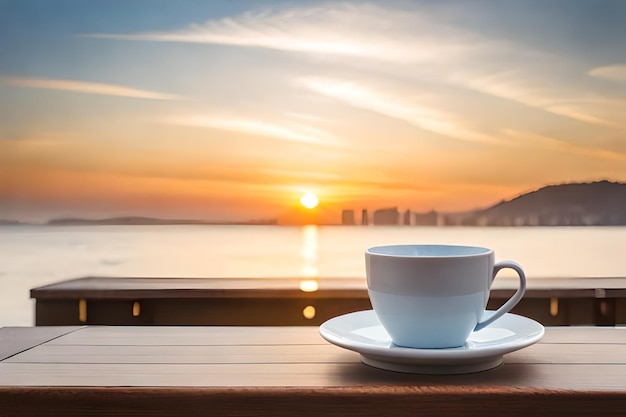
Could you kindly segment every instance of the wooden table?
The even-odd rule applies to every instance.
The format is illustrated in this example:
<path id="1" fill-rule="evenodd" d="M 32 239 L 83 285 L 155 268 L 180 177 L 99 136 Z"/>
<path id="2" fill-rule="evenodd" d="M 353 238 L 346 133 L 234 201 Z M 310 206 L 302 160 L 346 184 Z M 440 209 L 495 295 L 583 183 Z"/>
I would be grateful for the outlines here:
<path id="1" fill-rule="evenodd" d="M 31 289 L 31 297 L 36 299 L 36 326 L 93 324 L 104 325 L 261 325 L 270 326 L 285 325 L 292 326 L 311 325 L 316 326 L 337 315 L 371 308 L 367 292 L 365 278 L 212 278 L 84 277 Z M 626 324 L 626 277 L 602 278 L 537 278 L 529 277 L 526 294 L 513 312 L 532 318 L 547 326 L 566 325 L 605 325 Z M 518 286 L 518 278 L 497 277 L 492 290 L 488 308 L 495 309 L 511 296 Z"/>
<path id="2" fill-rule="evenodd" d="M 525 349 L 506 355 L 504 364 L 496 369 L 473 374 L 446 376 L 411 375 L 375 369 L 361 363 L 358 354 L 329 344 L 320 337 L 316 327 L 108 327 L 87 326 L 79 327 L 0 328 L 0 416 L 82 416 L 110 414 L 140 416 L 157 415 L 216 415 L 308 416 L 337 415 L 370 416 L 388 415 L 487 416 L 626 416 L 626 327 L 548 327 L 541 342 Z"/>

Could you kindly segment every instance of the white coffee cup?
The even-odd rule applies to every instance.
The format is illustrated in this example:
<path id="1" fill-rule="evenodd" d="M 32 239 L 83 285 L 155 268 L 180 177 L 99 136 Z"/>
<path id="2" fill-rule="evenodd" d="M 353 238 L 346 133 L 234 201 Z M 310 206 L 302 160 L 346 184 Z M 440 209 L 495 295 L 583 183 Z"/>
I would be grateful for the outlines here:
<path id="1" fill-rule="evenodd" d="M 511 310 L 523 296 L 526 288 L 526 279 L 522 266 L 512 261 L 495 262 L 494 250 L 482 247 L 442 245 L 393 245 L 368 248 L 365 254 L 368 291 L 373 308 L 381 323 L 396 345 L 415 348 L 449 348 L 463 346 L 471 333 L 480 330 Z M 504 268 L 511 268 L 517 272 L 520 282 L 519 288 L 509 300 L 493 313 L 484 314 L 492 283 L 498 271 Z"/>

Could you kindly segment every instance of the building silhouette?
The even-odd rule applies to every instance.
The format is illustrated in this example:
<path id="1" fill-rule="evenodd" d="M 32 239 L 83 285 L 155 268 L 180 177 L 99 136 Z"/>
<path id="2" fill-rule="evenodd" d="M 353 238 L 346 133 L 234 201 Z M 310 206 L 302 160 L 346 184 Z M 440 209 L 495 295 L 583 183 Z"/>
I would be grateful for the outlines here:
<path id="1" fill-rule="evenodd" d="M 412 225 L 413 223 L 413 214 L 410 209 L 407 209 L 403 214 L 402 220 L 402 224 L 405 225 Z"/>
<path id="2" fill-rule="evenodd" d="M 399 212 L 396 206 L 391 208 L 387 208 L 376 210 L 373 215 L 373 223 L 376 225 L 398 225 L 400 216 Z"/>
<path id="3" fill-rule="evenodd" d="M 362 212 L 361 221 L 361 225 L 368 225 L 369 221 L 368 217 L 368 213 L 367 209 L 363 209 Z"/>
<path id="4" fill-rule="evenodd" d="M 343 210 L 342 213 L 342 225 L 354 225 L 355 221 L 354 210 Z"/>
<path id="5" fill-rule="evenodd" d="M 415 213 L 415 225 L 424 226 L 434 226 L 438 225 L 438 214 L 435 210 L 425 213 Z"/>

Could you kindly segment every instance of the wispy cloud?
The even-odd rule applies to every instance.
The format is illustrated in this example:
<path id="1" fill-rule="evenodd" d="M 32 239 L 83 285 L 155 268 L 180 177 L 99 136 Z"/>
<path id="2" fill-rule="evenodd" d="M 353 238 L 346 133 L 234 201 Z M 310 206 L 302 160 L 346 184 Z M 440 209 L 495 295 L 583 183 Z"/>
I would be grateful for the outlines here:
<path id="1" fill-rule="evenodd" d="M 591 125 L 612 126 L 620 125 L 588 102 L 588 94 L 574 82 L 566 83 L 557 75 L 563 66 L 562 59 L 538 49 L 515 43 L 505 38 L 488 37 L 459 25 L 452 26 L 434 9 L 420 9 L 413 7 L 382 7 L 371 4 L 327 4 L 322 7 L 296 7 L 274 10 L 251 11 L 240 15 L 216 19 L 174 30 L 119 34 L 104 33 L 84 35 L 101 38 L 138 41 L 199 43 L 242 46 L 338 57 L 361 58 L 380 64 L 377 68 L 387 76 L 406 80 L 415 77 L 440 83 L 447 83 L 523 104 L 530 107 Z M 494 140 L 481 133 L 468 131 L 467 126 L 459 126 L 459 119 L 446 114 L 434 112 L 431 106 L 407 105 L 381 97 L 373 97 L 370 90 L 365 102 L 357 102 L 356 97 L 363 93 L 364 83 L 357 75 L 355 79 L 361 81 L 360 87 L 335 85 L 336 90 L 328 91 L 325 87 L 309 83 L 309 87 L 319 93 L 341 99 L 356 107 L 365 108 L 406 121 L 427 130 L 458 139 L 485 142 Z M 592 69 L 588 75 L 619 80 L 626 80 L 626 64 Z"/>
<path id="2" fill-rule="evenodd" d="M 379 114 L 401 120 L 425 130 L 456 139 L 478 142 L 495 142 L 495 139 L 481 133 L 472 130 L 456 117 L 445 113 L 425 104 L 418 103 L 388 92 L 380 91 L 349 81 L 324 78 L 302 78 L 295 83 L 313 92 L 337 99 L 351 106 L 375 112 Z"/>
<path id="3" fill-rule="evenodd" d="M 588 74 L 594 77 L 607 79 L 611 80 L 622 81 L 626 81 L 626 64 L 621 64 L 623 65 L 618 65 L 598 67 L 593 69 L 588 72 Z"/>
<path id="4" fill-rule="evenodd" d="M 545 110 L 551 113 L 561 115 L 576 120 L 592 124 L 615 127 L 619 127 L 619 124 L 596 115 L 592 114 L 595 108 L 587 108 L 587 106 L 575 103 L 567 103 L 565 104 L 558 104 L 546 106 Z"/>
<path id="5" fill-rule="evenodd" d="M 454 74 L 450 77 L 450 81 L 456 84 L 464 86 L 480 92 L 502 98 L 508 99 L 533 107 L 544 107 L 553 102 L 556 92 L 544 89 L 538 86 L 534 83 L 528 81 L 528 75 L 522 73 L 518 70 L 507 71 L 477 75 L 461 73 Z"/>
<path id="6" fill-rule="evenodd" d="M 610 161 L 626 161 L 626 154 L 608 149 L 602 149 L 597 146 L 591 146 L 564 140 L 549 136 L 528 132 L 524 132 L 512 129 L 505 129 L 503 132 L 504 135 L 524 144 L 524 146 L 535 145 L 545 149 L 550 149 L 561 152 L 565 152 L 577 155 Z"/>
<path id="7" fill-rule="evenodd" d="M 501 43 L 459 29 L 437 24 L 427 15 L 414 10 L 397 9 L 366 4 L 329 4 L 322 7 L 301 7 L 275 11 L 259 11 L 190 25 L 184 29 L 123 34 L 95 33 L 84 36 L 121 40 L 200 43 L 232 45 L 309 53 L 365 58 L 398 62 L 440 62 Z"/>
<path id="8" fill-rule="evenodd" d="M 134 98 L 156 100 L 187 100 L 183 96 L 139 89 L 113 84 L 108 84 L 88 82 L 72 80 L 41 78 L 36 78 L 16 76 L 0 76 L 0 83 L 7 85 L 19 87 L 56 90 L 92 94 Z"/>
<path id="9" fill-rule="evenodd" d="M 283 140 L 313 144 L 334 145 L 338 144 L 338 140 L 331 134 L 327 132 L 307 125 L 281 124 L 251 119 L 247 119 L 225 116 L 214 116 L 198 114 L 192 115 L 176 116 L 166 119 L 170 123 L 185 126 L 211 128 L 224 130 L 248 134 Z"/>
<path id="10" fill-rule="evenodd" d="M 350 71 L 349 79 L 359 82 L 359 88 L 371 90 L 361 71 L 354 72 L 354 57 L 367 60 L 367 71 L 376 72 L 388 79 L 397 79 L 407 85 L 406 94 L 412 90 L 414 80 L 419 80 L 423 89 L 438 94 L 438 87 L 450 84 L 519 102 L 545 111 L 588 123 L 610 125 L 600 116 L 586 113 L 580 106 L 551 100 L 549 92 L 539 91 L 527 82 L 518 86 L 505 80 L 477 79 L 459 79 L 455 73 L 460 68 L 478 74 L 495 74 L 493 78 L 499 78 L 501 71 L 507 73 L 509 68 L 526 68 L 529 62 L 559 61 L 551 55 L 501 37 L 487 36 L 447 21 L 441 9 L 391 5 L 384 7 L 371 4 L 329 4 L 319 7 L 296 7 L 274 10 L 262 10 L 191 25 L 185 28 L 172 30 L 121 34 L 89 34 L 85 36 L 123 40 L 163 42 L 180 42 L 231 45 L 270 49 L 336 58 L 330 61 L 334 68 L 339 68 L 343 78 Z M 457 139 L 480 142 L 492 142 L 494 138 L 461 125 L 460 118 L 442 111 L 435 111 L 433 105 L 421 106 L 414 103 L 408 105 L 383 97 L 370 97 L 370 101 L 364 103 L 352 98 L 360 94 L 347 86 L 341 91 L 330 92 L 323 87 L 310 85 L 310 89 L 322 94 L 340 99 L 355 107 L 366 108 L 407 122 L 433 132 Z M 447 92 L 445 102 L 454 102 L 455 96 Z M 510 74 L 513 79 L 522 74 Z M 351 58 L 338 61 L 337 57 Z"/>
<path id="11" fill-rule="evenodd" d="M 577 90 L 571 86 L 566 90 L 562 87 L 558 87 L 558 83 L 551 83 L 547 81 L 537 80 L 536 76 L 530 75 L 519 70 L 513 70 L 483 75 L 455 74 L 450 77 L 452 82 L 482 93 L 517 102 L 527 106 L 579 121 L 592 124 L 617 127 L 621 125 L 601 114 L 597 114 L 603 102 L 608 103 L 612 100 L 598 98 L 586 92 Z"/>

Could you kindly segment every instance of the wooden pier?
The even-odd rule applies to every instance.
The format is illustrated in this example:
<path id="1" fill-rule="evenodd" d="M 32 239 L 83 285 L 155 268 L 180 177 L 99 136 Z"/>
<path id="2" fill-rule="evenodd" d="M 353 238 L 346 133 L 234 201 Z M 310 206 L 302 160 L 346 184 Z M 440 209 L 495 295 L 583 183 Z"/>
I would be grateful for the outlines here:
<path id="1" fill-rule="evenodd" d="M 36 299 L 36 326 L 89 324 L 96 325 L 226 325 L 271 326 L 318 325 L 333 317 L 350 312 L 371 309 L 364 278 L 202 278 L 84 277 L 31 289 L 31 297 Z M 532 318 L 547 326 L 581 325 L 608 326 L 626 324 L 626 277 L 611 278 L 529 278 L 525 296 L 512 312 Z M 494 283 L 488 308 L 495 309 L 511 296 L 517 286 L 517 278 L 498 277 Z"/>

